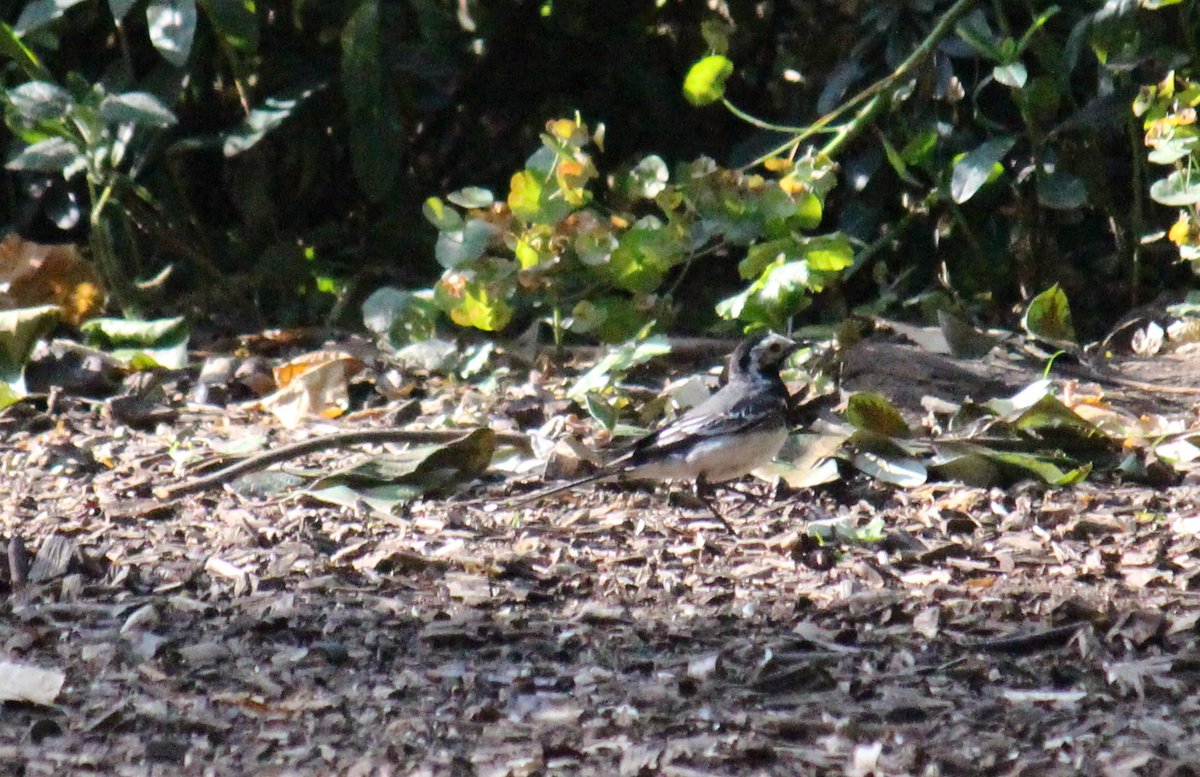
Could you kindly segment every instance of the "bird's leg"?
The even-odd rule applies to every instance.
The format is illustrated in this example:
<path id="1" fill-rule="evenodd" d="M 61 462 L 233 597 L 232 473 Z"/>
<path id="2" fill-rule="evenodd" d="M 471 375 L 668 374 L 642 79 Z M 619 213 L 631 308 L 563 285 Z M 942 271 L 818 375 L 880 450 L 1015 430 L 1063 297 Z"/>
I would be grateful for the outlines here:
<path id="1" fill-rule="evenodd" d="M 731 482 L 725 482 L 718 485 L 722 488 L 738 494 L 757 505 L 761 507 L 766 503 L 762 495 L 752 491 L 738 487 Z"/>
<path id="2" fill-rule="evenodd" d="M 713 502 L 713 490 L 712 486 L 706 479 L 702 473 L 695 481 L 694 492 L 697 498 L 706 506 L 717 521 L 732 535 L 736 537 L 737 533 L 724 517 L 719 511 Z"/>

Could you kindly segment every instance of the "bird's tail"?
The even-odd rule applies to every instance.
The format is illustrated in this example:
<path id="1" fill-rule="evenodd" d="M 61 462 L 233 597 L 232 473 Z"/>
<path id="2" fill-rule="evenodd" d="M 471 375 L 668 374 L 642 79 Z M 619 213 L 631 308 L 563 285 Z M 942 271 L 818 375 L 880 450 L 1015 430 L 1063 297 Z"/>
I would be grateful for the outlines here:
<path id="1" fill-rule="evenodd" d="M 619 475 L 607 469 L 584 477 L 537 491 L 507 502 L 505 506 L 514 507 L 523 505 L 590 483 L 615 478 Z"/>

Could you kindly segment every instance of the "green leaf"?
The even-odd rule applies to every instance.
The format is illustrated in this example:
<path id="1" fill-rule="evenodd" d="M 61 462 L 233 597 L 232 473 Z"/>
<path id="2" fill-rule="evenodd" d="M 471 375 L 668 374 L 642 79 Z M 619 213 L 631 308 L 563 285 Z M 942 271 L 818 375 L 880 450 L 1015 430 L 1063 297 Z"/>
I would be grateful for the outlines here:
<path id="1" fill-rule="evenodd" d="M 965 155 L 954 164 L 951 181 L 951 192 L 953 200 L 960 204 L 967 201 L 986 183 L 1004 171 L 1000 162 L 1016 142 L 1014 137 L 1000 136 L 989 140 Z"/>
<path id="2" fill-rule="evenodd" d="M 30 81 L 8 91 L 7 96 L 9 103 L 23 119 L 36 122 L 64 118 L 75 104 L 69 93 L 56 84 L 45 81 Z"/>
<path id="3" fill-rule="evenodd" d="M 495 199 L 492 191 L 479 187 L 467 187 L 446 196 L 451 203 L 467 209 L 479 209 L 491 207 Z"/>
<path id="4" fill-rule="evenodd" d="M 955 31 L 958 37 L 984 56 L 995 61 L 1001 61 L 1003 57 L 995 33 L 991 30 L 986 15 L 980 10 L 975 10 L 963 17 L 956 26 Z"/>
<path id="5" fill-rule="evenodd" d="M 1166 178 L 1156 181 L 1150 188 L 1150 197 L 1160 204 L 1172 207 L 1187 207 L 1200 203 L 1200 174 L 1189 175 L 1183 171 L 1174 171 Z"/>
<path id="6" fill-rule="evenodd" d="M 809 292 L 813 287 L 813 276 L 805 260 L 786 262 L 781 257 L 767 267 L 757 280 L 743 292 L 720 302 L 717 306 L 717 313 L 726 319 L 736 319 L 752 326 L 763 326 L 774 329 L 782 329 L 789 317 L 800 312 L 810 304 Z"/>
<path id="7" fill-rule="evenodd" d="M 924 484 L 929 477 L 926 468 L 918 459 L 903 457 L 887 457 L 873 452 L 865 451 L 855 454 L 853 461 L 856 468 L 878 481 L 904 488 L 913 488 Z"/>
<path id="8" fill-rule="evenodd" d="M 266 98 L 261 106 L 254 108 L 238 128 L 224 135 L 222 149 L 225 157 L 233 157 L 253 147 L 268 134 L 281 125 L 310 97 L 326 85 L 320 84 L 291 89 L 279 95 Z"/>
<path id="9" fill-rule="evenodd" d="M 100 347 L 157 346 L 169 341 L 174 341 L 181 335 L 186 335 L 185 319 L 181 317 L 142 321 L 113 318 L 99 318 L 90 320 L 82 324 L 80 328 L 88 344 Z"/>
<path id="10" fill-rule="evenodd" d="M 485 331 L 499 331 L 505 328 L 512 319 L 512 308 L 503 297 L 497 284 L 490 284 L 478 278 L 473 278 L 468 280 L 460 293 L 449 307 L 448 311 L 452 320 L 460 326 L 471 327 Z"/>
<path id="11" fill-rule="evenodd" d="M 226 45 L 236 51 L 249 54 L 257 52 L 259 43 L 259 29 L 256 8 L 256 0 L 201 0 L 201 6 L 217 34 Z"/>
<path id="12" fill-rule="evenodd" d="M 665 162 L 658 155 L 651 155 L 644 158 L 630 171 L 628 190 L 630 197 L 652 199 L 665 189 L 669 178 L 669 173 Z"/>
<path id="13" fill-rule="evenodd" d="M 1154 164 L 1171 165 L 1193 153 L 1197 148 L 1200 137 L 1193 136 L 1185 137 L 1175 136 L 1157 141 L 1157 146 L 1149 151 L 1146 158 Z"/>
<path id="14" fill-rule="evenodd" d="M 5 167 L 10 170 L 33 172 L 60 173 L 69 167 L 82 163 L 84 159 L 78 148 L 72 142 L 60 137 L 51 137 L 27 147 L 6 163 Z"/>
<path id="15" fill-rule="evenodd" d="M 155 96 L 142 92 L 131 92 L 107 96 L 100 102 L 99 115 L 104 122 L 112 124 L 131 123 L 131 124 L 164 128 L 176 124 L 178 120 L 172 111 Z"/>
<path id="16" fill-rule="evenodd" d="M 1059 465 L 1064 461 L 1017 452 L 1002 452 L 988 451 L 988 457 L 1014 478 L 1034 476 L 1049 485 L 1061 487 L 1073 485 L 1083 481 L 1090 473 L 1093 467 L 1090 462 L 1076 468 L 1064 471 Z"/>
<path id="17" fill-rule="evenodd" d="M 597 267 L 614 286 L 625 291 L 636 293 L 650 293 L 660 286 L 668 270 L 683 258 L 684 247 L 668 225 L 663 224 L 651 216 L 642 219 L 621 237 L 608 262 Z"/>
<path id="18" fill-rule="evenodd" d="M 1003 65 L 998 65 L 993 68 L 993 76 L 1000 83 L 1015 89 L 1019 89 L 1023 88 L 1026 82 L 1028 75 L 1026 68 L 1021 62 L 1018 61 Z"/>
<path id="19" fill-rule="evenodd" d="M 56 304 L 0 311 L 0 388 L 3 388 L 0 407 L 4 407 L 25 396 L 24 368 L 37 342 L 47 335 L 60 320 L 62 311 Z"/>
<path id="20" fill-rule="evenodd" d="M 871 392 L 857 392 L 849 398 L 845 414 L 846 418 L 855 428 L 889 438 L 908 438 L 912 436 L 912 432 L 900 413 L 886 398 L 879 394 Z"/>
<path id="21" fill-rule="evenodd" d="M 32 50 L 25 46 L 18 34 L 13 28 L 6 24 L 0 22 L 0 55 L 13 61 L 21 68 L 28 77 L 36 81 L 48 81 L 52 80 L 52 75 Z"/>
<path id="22" fill-rule="evenodd" d="M 884 148 L 887 160 L 900 179 L 904 182 L 915 186 L 921 183 L 909 173 L 906 162 L 903 157 L 894 147 L 883 133 L 879 133 L 879 137 Z"/>
<path id="23" fill-rule="evenodd" d="M 853 264 L 853 248 L 849 240 L 844 234 L 836 233 L 829 235 L 812 237 L 804 240 L 802 244 L 805 260 L 810 270 L 815 271 L 835 273 L 847 268 Z"/>
<path id="24" fill-rule="evenodd" d="M 354 174 L 365 195 L 373 202 L 382 202 L 391 191 L 399 171 L 407 136 L 395 83 L 389 72 L 387 55 L 388 51 L 381 12 L 383 6 L 376 0 L 367 0 L 359 5 L 342 32 L 341 82 L 350 117 L 349 143 Z"/>
<path id="25" fill-rule="evenodd" d="M 1077 177 L 1065 172 L 1055 171 L 1038 176 L 1037 181 L 1037 190 L 1039 202 L 1049 208 L 1068 210 L 1074 209 L 1084 206 L 1087 202 L 1088 193 L 1084 182 Z"/>
<path id="26" fill-rule="evenodd" d="M 84 0 L 33 0 L 25 5 L 14 27 L 15 31 L 20 35 L 24 35 L 42 28 L 54 21 L 64 16 L 67 11 L 74 6 L 78 5 Z"/>
<path id="27" fill-rule="evenodd" d="M 694 63 L 685 77 L 683 91 L 687 100 L 695 106 L 704 106 L 722 99 L 726 81 L 734 70 L 733 63 L 726 57 L 719 55 L 711 55 Z"/>
<path id="28" fill-rule="evenodd" d="M 309 488 L 309 493 L 319 497 L 321 491 L 338 487 L 348 488 L 368 503 L 373 499 L 380 500 L 384 508 L 425 496 L 449 495 L 460 485 L 470 482 L 486 472 L 497 447 L 495 432 L 487 428 L 481 428 L 443 445 L 420 446 L 400 453 L 376 456 L 357 462 L 318 480 Z"/>
<path id="29" fill-rule="evenodd" d="M 434 337 L 440 312 L 431 291 L 412 292 L 392 287 L 382 287 L 374 292 L 363 302 L 362 309 L 363 322 L 367 329 L 384 338 L 394 348 Z"/>
<path id="30" fill-rule="evenodd" d="M 195 0 L 150 0 L 146 13 L 151 43 L 163 58 L 176 67 L 182 67 L 186 64 L 191 51 L 197 23 L 197 12 Z"/>
<path id="31" fill-rule="evenodd" d="M 513 175 L 510 181 L 510 192 L 507 199 L 507 203 L 514 215 L 527 221 L 537 221 L 541 215 L 541 207 L 543 187 L 539 176 L 530 170 L 523 170 Z"/>
<path id="32" fill-rule="evenodd" d="M 814 229 L 820 224 L 823 214 L 823 201 L 817 194 L 810 192 L 801 196 L 797 203 L 795 218 L 795 227 L 801 230 L 809 230 Z"/>
<path id="33" fill-rule="evenodd" d="M 616 410 L 596 392 L 588 392 L 585 397 L 585 402 L 589 415 L 601 424 L 603 428 L 610 432 L 615 428 L 618 418 Z"/>
<path id="34" fill-rule="evenodd" d="M 670 352 L 670 345 L 664 336 L 660 335 L 643 339 L 634 339 L 619 346 L 608 348 L 602 358 L 576 381 L 567 392 L 567 396 L 576 401 L 583 401 L 589 392 L 603 391 L 634 367 L 645 363 L 656 357 Z"/>
<path id="35" fill-rule="evenodd" d="M 462 229 L 440 232 L 435 247 L 435 257 L 444 268 L 451 268 L 476 260 L 484 254 L 492 238 L 497 232 L 497 227 L 490 223 L 481 219 L 472 219 L 467 221 Z"/>
<path id="36" fill-rule="evenodd" d="M 441 232 L 450 232 L 462 229 L 464 222 L 461 215 L 454 209 L 446 205 L 439 197 L 428 197 L 422 207 L 422 212 L 426 219 Z"/>
<path id="37" fill-rule="evenodd" d="M 1054 444 L 1057 448 L 1073 452 L 1099 452 L 1111 448 L 1114 442 L 1102 431 L 1087 421 L 1054 397 L 1046 396 L 1023 412 L 1013 423 L 1014 428 L 1037 436 Z"/>
<path id="38" fill-rule="evenodd" d="M 571 313 L 571 331 L 579 333 L 593 333 L 605 343 L 623 343 L 633 338 L 648 324 L 649 316 L 632 298 L 621 296 L 603 296 L 584 300 L 576 304 Z"/>
<path id="39" fill-rule="evenodd" d="M 762 274 L 764 270 L 778 260 L 787 261 L 793 261 L 800 258 L 800 247 L 795 237 L 790 236 L 751 245 L 747 250 L 746 257 L 739 262 L 738 269 L 740 277 L 744 280 L 748 280 L 756 278 Z"/>
<path id="40" fill-rule="evenodd" d="M 88 345 L 109 351 L 111 356 L 123 363 L 136 369 L 153 368 L 181 369 L 187 365 L 187 344 L 189 336 L 185 318 L 175 318 L 141 321 L 111 318 L 100 318 L 87 321 L 80 328 Z"/>
<path id="41" fill-rule="evenodd" d="M 1030 334 L 1053 342 L 1072 343 L 1076 341 L 1069 304 L 1065 292 L 1057 284 L 1038 295 L 1031 301 L 1022 321 L 1023 328 Z"/>

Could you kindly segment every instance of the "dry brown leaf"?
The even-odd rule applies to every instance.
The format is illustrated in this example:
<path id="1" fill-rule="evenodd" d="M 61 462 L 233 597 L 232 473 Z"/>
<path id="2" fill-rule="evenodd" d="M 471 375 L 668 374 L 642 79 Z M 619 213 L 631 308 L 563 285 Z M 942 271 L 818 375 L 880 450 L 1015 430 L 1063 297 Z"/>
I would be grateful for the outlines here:
<path id="1" fill-rule="evenodd" d="M 49 245 L 28 241 L 15 234 L 9 234 L 0 244 L 0 287 L 4 292 L 5 307 L 17 308 L 51 304 L 60 305 L 65 320 L 75 326 L 98 314 L 104 304 L 105 294 L 100 277 L 83 257 L 79 247 L 71 244 Z"/>

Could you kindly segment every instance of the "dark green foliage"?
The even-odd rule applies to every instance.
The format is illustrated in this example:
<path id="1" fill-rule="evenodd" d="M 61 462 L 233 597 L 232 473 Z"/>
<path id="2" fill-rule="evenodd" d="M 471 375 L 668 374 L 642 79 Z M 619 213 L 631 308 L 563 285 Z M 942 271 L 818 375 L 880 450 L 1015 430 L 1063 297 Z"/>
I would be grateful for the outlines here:
<path id="1" fill-rule="evenodd" d="M 1170 242 L 1143 243 L 1143 237 L 1176 223 L 1170 238 L 1190 257 L 1200 241 L 1191 174 L 1197 157 L 1186 122 L 1200 19 L 1197 3 L 1068 0 L 1059 4 L 818 1 L 700 3 L 560 0 L 538 2 L 161 0 L 29 1 L 1 3 L 9 169 L 69 178 L 83 201 L 93 257 L 124 307 L 213 312 L 233 326 L 314 321 L 352 309 L 379 285 L 420 288 L 441 277 L 436 302 L 460 322 L 491 329 L 542 314 L 589 336 L 620 340 L 651 320 L 681 328 L 706 327 L 723 315 L 747 325 L 781 326 L 795 314 L 832 320 L 857 305 L 933 319 L 939 309 L 985 320 L 1010 317 L 1014 304 L 1057 282 L 1070 301 L 1082 338 L 1111 320 L 1127 304 L 1187 277 Z M 553 197 L 532 158 L 548 120 L 577 113 L 592 126 L 607 125 L 602 158 L 579 181 L 557 180 L 558 193 L 580 192 L 578 201 Z M 838 186 L 811 193 L 777 188 L 812 144 L 836 162 Z M 1176 122 L 1147 165 L 1145 133 L 1163 131 L 1165 116 Z M 567 234 L 571 262 L 547 264 L 548 245 Z M 512 211 L 513 223 L 490 224 L 488 191 Z M 704 177 L 680 178 L 703 154 L 717 161 Z M 16 223 L 22 195 L 14 184 L 3 195 Z M 1141 119 L 1130 108 L 1140 88 L 1160 86 L 1143 97 Z M 137 284 L 171 267 L 166 286 Z M 783 220 L 769 216 L 776 205 L 793 209 Z M 773 156 L 764 168 L 736 169 Z"/>

